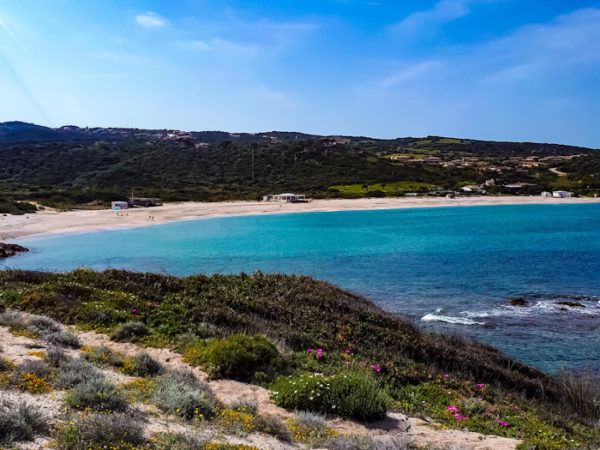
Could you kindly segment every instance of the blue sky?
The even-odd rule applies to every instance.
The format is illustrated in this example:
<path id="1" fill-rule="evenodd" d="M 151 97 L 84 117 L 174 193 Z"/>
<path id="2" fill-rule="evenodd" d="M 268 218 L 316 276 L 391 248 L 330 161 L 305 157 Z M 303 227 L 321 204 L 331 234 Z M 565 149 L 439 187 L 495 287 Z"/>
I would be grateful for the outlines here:
<path id="1" fill-rule="evenodd" d="M 21 120 L 48 125 L 115 126 L 259 132 L 273 130 L 292 130 L 323 134 L 344 134 L 386 137 L 438 135 L 501 140 L 552 142 L 600 147 L 600 2 L 579 0 L 397 0 L 182 0 L 178 1 L 104 0 L 1 0 L 0 5 L 0 121 Z"/>

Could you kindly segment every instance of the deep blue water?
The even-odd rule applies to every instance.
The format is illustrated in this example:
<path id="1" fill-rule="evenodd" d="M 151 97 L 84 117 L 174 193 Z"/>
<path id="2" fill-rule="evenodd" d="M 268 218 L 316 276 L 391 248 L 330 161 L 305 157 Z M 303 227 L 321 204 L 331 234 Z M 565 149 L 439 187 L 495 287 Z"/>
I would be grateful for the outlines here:
<path id="1" fill-rule="evenodd" d="M 521 361 L 553 372 L 560 367 L 600 367 L 600 204 L 556 205 L 464 207 L 232 217 L 196 220 L 132 229 L 22 239 L 19 243 L 31 248 L 31 252 L 0 263 L 0 267 L 62 271 L 84 266 L 96 269 L 111 267 L 185 275 L 196 273 L 233 273 L 254 271 L 300 273 L 327 280 L 364 295 L 388 310 L 404 314 L 426 329 L 466 335 L 495 346 Z M 524 307 L 506 306 L 508 297 L 524 297 L 529 303 Z M 578 301 L 584 308 L 557 305 L 560 300 Z"/>

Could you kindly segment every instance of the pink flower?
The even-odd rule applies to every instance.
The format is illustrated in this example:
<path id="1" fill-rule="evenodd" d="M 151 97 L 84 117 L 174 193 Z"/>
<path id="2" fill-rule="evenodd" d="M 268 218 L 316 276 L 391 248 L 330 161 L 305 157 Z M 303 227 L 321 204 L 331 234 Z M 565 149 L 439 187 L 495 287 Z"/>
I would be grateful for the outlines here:
<path id="1" fill-rule="evenodd" d="M 454 414 L 454 418 L 457 420 L 462 420 L 463 418 L 460 414 L 456 413 L 458 414 Z"/>
<path id="2" fill-rule="evenodd" d="M 513 408 L 517 411 L 518 411 L 521 409 L 517 406 L 516 406 Z"/>
<path id="3" fill-rule="evenodd" d="M 132 313 L 136 313 L 137 309 L 136 308 L 132 308 L 131 311 Z"/>
<path id="4" fill-rule="evenodd" d="M 448 374 L 443 374 L 444 379 L 445 378 L 448 378 Z"/>
<path id="5" fill-rule="evenodd" d="M 362 361 L 360 363 L 361 366 L 366 366 L 366 362 Z"/>
<path id="6" fill-rule="evenodd" d="M 422 407 L 427 407 L 427 404 L 426 403 L 422 403 Z"/>
<path id="7" fill-rule="evenodd" d="M 469 418 L 467 417 L 463 417 L 463 420 L 469 420 Z"/>
<path id="8" fill-rule="evenodd" d="M 502 423 L 502 421 L 501 420 L 497 420 L 497 423 L 501 425 Z"/>
<path id="9" fill-rule="evenodd" d="M 323 351 L 323 350 L 319 348 L 318 350 L 317 348 L 317 352 L 322 353 Z"/>
<path id="10" fill-rule="evenodd" d="M 347 348 L 345 351 L 346 354 L 349 354 L 350 352 L 349 348 L 348 350 Z"/>
<path id="11" fill-rule="evenodd" d="M 509 423 L 507 422 L 503 422 L 502 425 L 504 427 L 508 427 L 509 425 Z"/>
<path id="12" fill-rule="evenodd" d="M 517 434 L 520 435 L 521 435 L 521 431 L 517 431 Z"/>
<path id="13" fill-rule="evenodd" d="M 134 315 L 135 318 L 139 318 L 140 316 L 137 314 Z"/>
<path id="14" fill-rule="evenodd" d="M 476 384 L 477 387 L 482 388 L 486 385 L 482 383 L 480 384 Z"/>
<path id="15" fill-rule="evenodd" d="M 376 365 L 371 365 L 370 368 L 374 370 L 376 372 L 380 372 L 381 369 L 380 366 Z"/>
<path id="16" fill-rule="evenodd" d="M 350 362 L 349 361 L 345 361 L 344 363 L 346 366 L 350 365 Z"/>
<path id="17" fill-rule="evenodd" d="M 309 353 L 315 352 L 313 351 L 315 350 L 311 348 L 307 350 Z"/>
<path id="18" fill-rule="evenodd" d="M 456 406 L 452 405 L 451 405 L 447 407 L 447 410 L 454 413 L 459 413 L 460 411 Z"/>

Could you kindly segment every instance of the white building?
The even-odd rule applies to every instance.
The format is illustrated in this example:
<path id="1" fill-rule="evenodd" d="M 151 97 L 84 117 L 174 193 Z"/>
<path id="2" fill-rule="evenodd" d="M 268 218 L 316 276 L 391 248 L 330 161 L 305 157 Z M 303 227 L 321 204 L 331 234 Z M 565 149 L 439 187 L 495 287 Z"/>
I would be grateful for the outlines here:
<path id="1" fill-rule="evenodd" d="M 552 197 L 552 193 L 545 191 L 541 193 L 541 197 L 544 198 L 548 198 Z"/>
<path id="2" fill-rule="evenodd" d="M 554 191 L 553 190 L 552 195 L 554 198 L 568 198 L 573 196 L 573 194 L 572 192 L 564 191 Z"/>
<path id="3" fill-rule="evenodd" d="M 308 202 L 304 194 L 282 193 L 284 194 L 268 195 L 268 201 L 277 202 L 288 202 L 292 203 L 303 202 Z"/>
<path id="4" fill-rule="evenodd" d="M 114 210 L 119 210 L 128 209 L 128 202 L 126 201 L 112 201 L 111 204 L 111 209 Z"/>

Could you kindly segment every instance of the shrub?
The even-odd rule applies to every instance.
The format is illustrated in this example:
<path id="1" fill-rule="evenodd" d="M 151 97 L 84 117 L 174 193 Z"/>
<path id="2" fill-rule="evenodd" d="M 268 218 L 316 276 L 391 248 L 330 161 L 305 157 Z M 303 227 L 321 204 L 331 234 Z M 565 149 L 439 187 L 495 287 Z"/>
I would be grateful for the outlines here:
<path id="1" fill-rule="evenodd" d="M 340 436 L 331 438 L 325 443 L 325 447 L 329 450 L 416 450 L 418 447 L 407 438 L 397 436 L 390 439 L 380 440 L 376 440 L 367 435 L 363 435 L 359 436 Z"/>
<path id="2" fill-rule="evenodd" d="M 138 340 L 138 339 L 148 335 L 149 331 L 144 323 L 136 321 L 132 321 L 121 324 L 112 334 L 111 339 L 115 341 L 128 341 L 133 342 Z"/>
<path id="3" fill-rule="evenodd" d="M 0 372 L 5 372 L 11 370 L 16 366 L 11 362 L 8 360 L 1 357 L 0 358 Z"/>
<path id="4" fill-rule="evenodd" d="M 56 346 L 75 348 L 80 348 L 80 344 L 78 339 L 75 335 L 70 332 L 66 331 L 57 331 L 47 334 L 41 335 L 42 339 L 46 340 L 47 342 Z"/>
<path id="5" fill-rule="evenodd" d="M 292 440 L 292 434 L 286 423 L 276 416 L 266 415 L 258 415 L 253 418 L 251 422 L 255 431 L 268 434 L 282 441 L 288 442 Z"/>
<path id="6" fill-rule="evenodd" d="M 274 400 L 277 405 L 286 408 L 295 408 L 338 415 L 345 418 L 351 418 L 363 421 L 373 421 L 382 419 L 386 416 L 389 398 L 376 379 L 369 373 L 358 371 L 348 371 L 344 373 L 327 376 L 319 374 L 306 374 L 295 377 L 280 377 L 272 387 Z"/>
<path id="7" fill-rule="evenodd" d="M 214 416 L 216 409 L 216 398 L 208 386 L 194 379 L 194 382 L 185 381 L 179 378 L 179 374 L 173 377 L 168 374 L 165 376 L 161 376 L 158 380 L 158 386 L 151 400 L 163 411 L 170 414 L 178 415 L 188 420 L 195 419 L 207 419 Z"/>
<path id="8" fill-rule="evenodd" d="M 272 377 L 284 367 L 284 361 L 278 350 L 265 336 L 259 335 L 249 336 L 238 334 L 228 337 L 212 341 L 200 352 L 195 362 L 190 351 L 186 353 L 190 362 L 202 364 L 212 378 L 227 378 L 245 381 L 251 381 L 257 372 L 264 372 Z"/>
<path id="9" fill-rule="evenodd" d="M 57 322 L 50 318 L 45 316 L 38 315 L 34 315 L 29 318 L 27 327 L 33 332 L 38 335 L 43 335 L 61 331 L 61 327 Z"/>
<path id="10" fill-rule="evenodd" d="M 164 370 L 161 364 L 145 353 L 140 353 L 130 358 L 126 359 L 123 363 L 123 372 L 129 375 L 133 375 L 141 377 L 148 376 L 153 376 L 159 374 Z"/>
<path id="11" fill-rule="evenodd" d="M 245 399 L 241 399 L 235 401 L 230 404 L 230 408 L 231 410 L 244 412 L 252 415 L 256 415 L 258 411 L 258 405 L 257 401 L 253 400 Z"/>
<path id="12" fill-rule="evenodd" d="M 81 415 L 73 418 L 67 426 L 59 430 L 58 441 L 60 448 L 67 450 L 75 450 L 93 448 L 133 448 L 143 445 L 146 441 L 143 432 L 143 427 L 131 416 L 123 413 L 101 414 Z"/>
<path id="13" fill-rule="evenodd" d="M 200 435 L 195 435 L 179 433 L 161 433 L 156 436 L 156 440 L 153 443 L 153 448 L 160 450 L 164 449 L 181 450 L 206 450 L 209 440 Z"/>
<path id="14" fill-rule="evenodd" d="M 562 403 L 581 416 L 591 419 L 590 422 L 597 424 L 600 420 L 600 379 L 599 375 L 590 371 L 572 372 L 562 370 L 557 376 L 557 380 L 561 387 Z"/>
<path id="15" fill-rule="evenodd" d="M 29 441 L 34 439 L 37 434 L 47 434 L 49 430 L 48 422 L 45 417 L 34 408 L 24 403 L 19 404 L 16 408 L 12 405 L 8 403 L 2 403 L 0 406 L 0 446 L 6 444 L 11 444 L 17 441 Z"/>
<path id="16" fill-rule="evenodd" d="M 294 417 L 288 420 L 288 426 L 294 438 L 300 441 L 308 441 L 311 446 L 319 446 L 329 438 L 339 435 L 327 426 L 325 418 L 322 415 L 304 411 L 297 411 Z"/>
<path id="17" fill-rule="evenodd" d="M 228 434 L 240 435 L 253 432 L 254 430 L 253 419 L 253 415 L 240 411 L 229 409 L 218 409 L 216 415 L 214 422 L 215 423 Z"/>
<path id="18" fill-rule="evenodd" d="M 52 370 L 46 362 L 39 360 L 27 360 L 15 368 L 12 374 L 12 383 L 20 390 L 32 393 L 41 393 L 53 390 L 48 382 Z"/>
<path id="19" fill-rule="evenodd" d="M 75 386 L 68 394 L 66 400 L 67 405 L 72 408 L 81 409 L 89 408 L 96 411 L 124 411 L 128 405 L 124 395 L 122 395 L 115 385 L 101 378 L 95 378 L 81 383 Z"/>
<path id="20" fill-rule="evenodd" d="M 94 366 L 84 359 L 78 358 L 80 359 L 71 359 L 62 364 L 57 371 L 56 384 L 61 388 L 71 388 L 81 384 L 91 382 L 92 380 L 103 379 L 103 377 L 99 370 L 94 367 Z"/>
<path id="21" fill-rule="evenodd" d="M 52 345 L 47 348 L 47 352 L 45 358 L 48 364 L 52 367 L 57 368 L 66 362 L 68 358 L 65 354 L 64 350 L 60 347 Z"/>
<path id="22" fill-rule="evenodd" d="M 115 352 L 105 346 L 94 346 L 96 347 L 86 348 L 83 349 L 84 353 L 82 355 L 83 358 L 91 362 L 100 366 L 111 365 L 109 366 L 119 367 L 123 365 L 121 357 Z"/>

